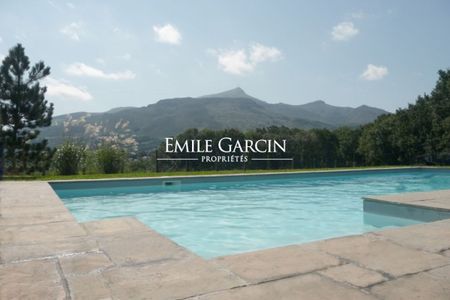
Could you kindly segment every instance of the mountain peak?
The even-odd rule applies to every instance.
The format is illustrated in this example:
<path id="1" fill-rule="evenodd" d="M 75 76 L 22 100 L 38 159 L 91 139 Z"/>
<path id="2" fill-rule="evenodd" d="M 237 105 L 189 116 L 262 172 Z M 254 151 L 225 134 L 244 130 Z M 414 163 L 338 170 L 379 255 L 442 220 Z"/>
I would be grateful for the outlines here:
<path id="1" fill-rule="evenodd" d="M 301 105 L 301 106 L 306 107 L 325 107 L 329 106 L 325 101 L 321 100 L 317 100 L 315 101 L 309 102 Z"/>
<path id="2" fill-rule="evenodd" d="M 226 91 L 215 94 L 212 94 L 199 97 L 200 98 L 246 98 L 253 99 L 255 98 L 251 96 L 246 93 L 242 88 L 238 87 L 231 89 Z"/>
<path id="3" fill-rule="evenodd" d="M 326 104 L 326 102 L 322 100 L 318 100 L 314 101 L 307 104 L 323 104 L 321 105 Z"/>

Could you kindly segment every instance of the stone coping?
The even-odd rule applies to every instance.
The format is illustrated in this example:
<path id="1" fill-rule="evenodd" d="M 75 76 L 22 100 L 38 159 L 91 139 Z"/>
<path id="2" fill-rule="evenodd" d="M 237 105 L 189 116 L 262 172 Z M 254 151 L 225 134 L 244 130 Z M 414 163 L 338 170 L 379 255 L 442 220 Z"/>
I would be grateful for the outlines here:
<path id="1" fill-rule="evenodd" d="M 450 299 L 450 219 L 399 228 L 368 233 L 221 257 L 205 260 L 154 231 L 132 217 L 115 218 L 83 223 L 78 223 L 47 182 L 0 182 L 0 299 L 414 299 Z M 447 209 L 450 204 L 450 190 L 386 196 L 370 196 L 368 200 L 412 206 Z"/>
<path id="2" fill-rule="evenodd" d="M 198 178 L 202 179 L 207 178 L 220 178 L 248 176 L 249 177 L 257 176 L 277 175 L 281 176 L 285 175 L 308 174 L 325 174 L 347 172 L 381 171 L 410 170 L 432 169 L 439 170 L 450 170 L 450 167 L 442 166 L 444 167 L 428 166 L 398 166 L 394 167 L 381 167 L 359 168 L 348 168 L 336 169 L 295 171 L 279 172 L 244 173 L 222 174 L 189 175 L 175 175 L 147 177 L 132 177 L 112 178 L 90 179 L 74 179 L 50 180 L 45 182 L 54 183 L 79 182 L 87 182 L 118 181 L 147 180 L 185 179 L 194 178 Z"/>

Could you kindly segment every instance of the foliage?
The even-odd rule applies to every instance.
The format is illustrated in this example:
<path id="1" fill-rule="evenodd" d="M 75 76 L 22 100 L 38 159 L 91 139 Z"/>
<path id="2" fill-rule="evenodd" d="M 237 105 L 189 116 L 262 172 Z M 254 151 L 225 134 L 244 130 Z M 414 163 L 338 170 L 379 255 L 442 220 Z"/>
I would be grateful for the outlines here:
<path id="1" fill-rule="evenodd" d="M 99 170 L 98 165 L 96 152 L 89 149 L 85 145 L 85 151 L 84 158 L 80 163 L 80 169 L 82 174 L 94 174 L 99 173 Z"/>
<path id="2" fill-rule="evenodd" d="M 127 163 L 125 168 L 127 172 L 150 172 L 155 171 L 155 155 L 151 156 L 141 155 L 140 157 L 132 158 L 129 159 Z"/>
<path id="3" fill-rule="evenodd" d="M 43 159 L 49 159 L 51 151 L 47 148 L 47 144 L 45 140 L 38 142 L 34 141 L 38 136 L 40 132 L 37 128 L 49 126 L 51 122 L 53 110 L 53 104 L 49 104 L 45 99 L 46 87 L 40 86 L 40 81 L 50 74 L 50 69 L 41 61 L 31 67 L 29 59 L 25 54 L 25 50 L 20 43 L 8 51 L 10 53 L 4 58 L 0 67 L 0 136 L 1 140 L 4 144 L 6 152 L 6 166 L 10 172 L 14 173 L 23 172 L 28 172 L 41 169 L 46 166 L 39 163 Z M 29 164 L 31 159 L 31 167 Z"/>
<path id="4" fill-rule="evenodd" d="M 359 144 L 359 151 L 364 156 L 366 163 L 371 165 L 382 164 L 450 164 L 450 70 L 439 70 L 439 78 L 430 95 L 419 96 L 415 104 L 411 104 L 405 109 L 399 109 L 395 114 L 380 117 L 372 123 L 364 127 Z"/>
<path id="5" fill-rule="evenodd" d="M 52 166 L 58 175 L 74 175 L 78 174 L 82 171 L 82 167 L 86 158 L 86 149 L 85 147 L 69 141 L 66 141 L 58 148 L 54 156 L 53 162 Z"/>
<path id="6" fill-rule="evenodd" d="M 362 164 L 362 158 L 360 154 L 357 150 L 359 141 L 361 134 L 361 128 L 356 128 L 342 127 L 334 131 L 338 142 L 338 160 L 339 166 L 353 166 Z"/>
<path id="7" fill-rule="evenodd" d="M 122 173 L 124 170 L 126 162 L 126 152 L 120 149 L 108 144 L 103 144 L 96 152 L 96 156 L 99 172 L 107 174 L 118 173 Z"/>

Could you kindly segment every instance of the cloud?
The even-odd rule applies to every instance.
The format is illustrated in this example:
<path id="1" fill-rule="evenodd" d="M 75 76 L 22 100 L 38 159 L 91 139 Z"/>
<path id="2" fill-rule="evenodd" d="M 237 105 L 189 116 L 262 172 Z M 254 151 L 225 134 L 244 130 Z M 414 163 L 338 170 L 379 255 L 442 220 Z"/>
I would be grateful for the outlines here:
<path id="1" fill-rule="evenodd" d="M 72 22 L 71 24 L 67 25 L 60 29 L 60 33 L 61 33 L 66 36 L 73 40 L 78 41 L 80 40 L 80 35 L 82 31 L 82 24 L 79 22 Z"/>
<path id="2" fill-rule="evenodd" d="M 338 41 L 346 41 L 357 35 L 360 31 L 356 28 L 355 28 L 353 23 L 351 22 L 342 22 L 333 27 L 332 32 L 331 32 L 333 40 Z"/>
<path id="3" fill-rule="evenodd" d="M 92 95 L 84 88 L 74 86 L 67 82 L 66 82 L 49 77 L 42 82 L 47 86 L 47 95 L 52 96 L 72 99 L 84 101 L 88 101 L 93 99 Z"/>
<path id="4" fill-rule="evenodd" d="M 387 75 L 388 75 L 388 68 L 384 66 L 376 66 L 372 64 L 368 64 L 366 70 L 360 75 L 362 79 L 371 81 L 374 80 L 379 80 L 383 78 Z"/>
<path id="5" fill-rule="evenodd" d="M 217 55 L 219 67 L 224 71 L 231 74 L 235 74 L 239 75 L 244 73 L 253 71 L 254 65 L 249 61 L 245 50 L 241 49 L 242 50 L 236 50 L 222 51 Z"/>
<path id="6" fill-rule="evenodd" d="M 155 39 L 157 42 L 170 44 L 175 45 L 179 45 L 181 42 L 182 37 L 180 32 L 179 32 L 177 28 L 170 24 L 167 24 L 163 26 L 156 26 L 158 25 L 153 26 L 154 36 L 155 34 Z"/>
<path id="7" fill-rule="evenodd" d="M 67 2 L 66 5 L 68 8 L 73 9 L 75 8 L 75 5 L 73 3 L 69 2 Z"/>
<path id="8" fill-rule="evenodd" d="M 128 70 L 121 72 L 111 73 L 107 73 L 99 69 L 86 65 L 87 64 L 77 62 L 70 65 L 65 69 L 66 73 L 71 75 L 98 78 L 114 80 L 123 80 L 134 79 L 136 75 L 132 72 Z"/>
<path id="9" fill-rule="evenodd" d="M 280 50 L 274 47 L 268 47 L 258 43 L 252 45 L 250 52 L 250 60 L 255 64 L 262 62 L 269 61 L 275 61 L 281 58 L 282 55 Z"/>
<path id="10" fill-rule="evenodd" d="M 4 42 L 3 41 L 2 37 L 0 37 L 0 43 Z"/>
<path id="11" fill-rule="evenodd" d="M 227 73 L 238 75 L 242 75 L 254 71 L 257 65 L 264 62 L 269 61 L 273 62 L 278 60 L 283 56 L 280 50 L 274 47 L 269 47 L 255 42 L 249 49 L 225 50 L 209 50 L 208 52 L 216 56 L 218 61 L 218 65 L 220 69 Z"/>

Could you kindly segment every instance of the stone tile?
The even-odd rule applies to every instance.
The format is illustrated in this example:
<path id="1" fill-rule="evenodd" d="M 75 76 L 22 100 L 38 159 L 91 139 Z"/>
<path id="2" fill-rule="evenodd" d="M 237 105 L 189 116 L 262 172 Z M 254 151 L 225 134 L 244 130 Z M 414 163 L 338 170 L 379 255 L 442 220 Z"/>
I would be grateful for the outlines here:
<path id="1" fill-rule="evenodd" d="M 66 295 L 60 279 L 55 261 L 46 260 L 44 261 L 34 261 L 14 264 L 0 265 L 0 299 L 65 299 Z"/>
<path id="2" fill-rule="evenodd" d="M 150 231 L 150 229 L 142 223 L 136 219 L 132 217 L 124 217 L 120 218 L 114 218 L 82 223 L 84 227 L 91 236 L 109 236 L 119 234 L 135 233 L 138 232 Z"/>
<path id="3" fill-rule="evenodd" d="M 449 265 L 442 267 L 431 270 L 425 273 L 428 275 L 434 278 L 438 278 L 446 281 L 450 283 L 450 265 Z"/>
<path id="4" fill-rule="evenodd" d="M 2 208 L 1 210 L 0 227 L 4 226 L 46 224 L 47 223 L 60 222 L 75 221 L 75 219 L 64 206 L 40 206 L 38 207 L 12 207 Z"/>
<path id="5" fill-rule="evenodd" d="M 445 265 L 450 263 L 450 259 L 437 254 L 434 254 L 403 247 L 377 238 L 369 235 L 359 235 L 350 237 L 327 240 L 310 244 L 305 246 L 310 249 L 315 249 L 330 253 L 357 263 L 370 269 L 388 273 L 394 276 L 399 276 L 418 272 Z"/>
<path id="6" fill-rule="evenodd" d="M 191 299 L 206 300 L 227 300 L 231 299 L 236 300 L 274 300 L 272 299 L 295 300 L 303 299 L 312 300 L 318 300 L 331 299 L 342 300 L 347 299 L 358 300 L 375 299 L 375 298 L 356 289 L 336 283 L 323 277 L 313 274 L 308 274 L 287 279 L 274 281 L 266 283 L 209 294 Z"/>
<path id="7" fill-rule="evenodd" d="M 80 274 L 84 274 L 92 272 L 97 271 L 113 266 L 113 264 L 107 256 L 102 253 L 85 253 L 87 254 L 67 256 L 59 258 L 60 263 L 63 271 L 66 276 L 68 276 Z"/>
<path id="8" fill-rule="evenodd" d="M 411 300 L 409 299 L 427 300 L 431 299 L 436 300 L 448 300 L 450 296 L 450 266 L 445 266 L 447 267 L 437 269 L 431 271 L 403 277 L 374 286 L 371 290 L 371 292 L 380 297 L 387 300 Z"/>
<path id="9" fill-rule="evenodd" d="M 319 272 L 319 273 L 336 281 L 347 283 L 360 287 L 365 287 L 387 280 L 384 276 L 379 273 L 359 267 L 353 264 L 347 264 L 339 266 L 333 267 L 324 270 Z"/>
<path id="10" fill-rule="evenodd" d="M 9 262 L 53 256 L 61 256 L 76 253 L 80 253 L 94 251 L 98 251 L 98 246 L 95 240 L 88 240 L 85 238 L 76 237 L 74 238 L 70 238 L 59 241 L 54 241 L 24 245 L 10 245 L 0 246 L 0 256 L 4 262 Z"/>
<path id="11" fill-rule="evenodd" d="M 14 209 L 23 208 L 43 208 L 48 207 L 59 206 L 63 205 L 60 199 L 55 195 L 49 198 L 45 197 L 43 198 L 38 196 L 38 199 L 30 199 L 30 196 L 26 197 L 11 197 L 7 196 L 0 196 L 1 201 L 0 206 L 2 209 L 9 208 L 16 208 Z M 38 191 L 34 192 L 38 195 Z"/>
<path id="12" fill-rule="evenodd" d="M 85 300 L 94 300 L 103 299 L 101 300 L 113 299 L 111 292 L 104 278 L 99 274 L 87 274 L 89 275 L 76 276 L 72 276 L 67 278 L 67 280 L 71 296 L 71 299 L 76 300 L 76 299 Z"/>
<path id="13" fill-rule="evenodd" d="M 26 207 L 9 206 L 11 207 L 1 207 L 1 214 L 2 218 L 22 218 L 38 216 L 46 216 L 50 217 L 55 214 L 64 214 L 71 215 L 68 209 L 61 203 L 57 205 L 34 206 Z"/>
<path id="14" fill-rule="evenodd" d="M 446 250 L 442 252 L 440 253 L 445 256 L 450 257 L 450 250 Z"/>
<path id="15" fill-rule="evenodd" d="M 215 268 L 213 265 L 197 257 L 191 257 L 186 259 L 174 261 L 169 261 L 141 266 L 117 268 L 105 271 L 103 275 L 106 279 L 115 297 L 119 299 L 178 299 L 209 292 L 227 289 L 245 284 L 241 280 L 234 275 L 226 271 Z"/>
<path id="16" fill-rule="evenodd" d="M 450 210 L 450 198 L 445 198 L 447 199 L 435 199 L 417 202 L 411 202 L 414 204 L 427 206 L 428 207 L 441 209 Z"/>
<path id="17" fill-rule="evenodd" d="M 121 235 L 105 238 L 99 238 L 98 242 L 100 249 L 106 253 L 116 265 L 128 265 L 168 259 L 177 259 L 193 255 L 190 252 L 179 246 L 170 240 L 151 231 L 145 231 L 147 232 L 130 233 L 125 235 Z"/>
<path id="18" fill-rule="evenodd" d="M 284 247 L 271 249 L 229 256 L 222 257 L 212 260 L 230 270 L 247 281 L 254 283 L 292 275 L 294 274 L 304 273 L 340 264 L 339 260 L 327 254 L 318 252 L 307 251 L 295 245 Z"/>
<path id="19" fill-rule="evenodd" d="M 450 249 L 450 220 L 441 221 L 405 227 L 380 231 L 373 233 L 405 246 L 427 251 L 432 252 L 439 252 L 445 249 Z"/>
<path id="20" fill-rule="evenodd" d="M 67 238 L 73 237 L 86 236 L 86 233 L 78 223 L 74 222 L 56 222 L 58 223 L 39 224 L 35 225 L 19 226 L 3 227 L 0 233 L 0 244 L 28 244 L 40 242 L 44 242 L 61 240 Z"/>
<path id="21" fill-rule="evenodd" d="M 62 203 L 54 191 L 47 182 L 37 181 L 18 182 L 10 181 L 2 181 L 0 184 L 0 199 L 3 199 L 0 203 L 0 208 L 11 207 L 31 207 L 42 206 L 61 205 Z"/>
<path id="22" fill-rule="evenodd" d="M 26 283 L 21 283 L 0 287 L 0 299 L 15 300 L 30 300 L 45 299 L 60 300 L 67 299 L 64 289 L 62 285 L 58 283 L 48 282 L 28 282 Z"/>
<path id="23" fill-rule="evenodd" d="M 7 284 L 24 282 L 32 279 L 36 281 L 59 281 L 60 277 L 57 271 L 57 266 L 55 260 L 42 260 L 38 261 L 33 261 L 20 263 L 8 264 L 0 264 L 0 282 L 3 284 Z"/>

